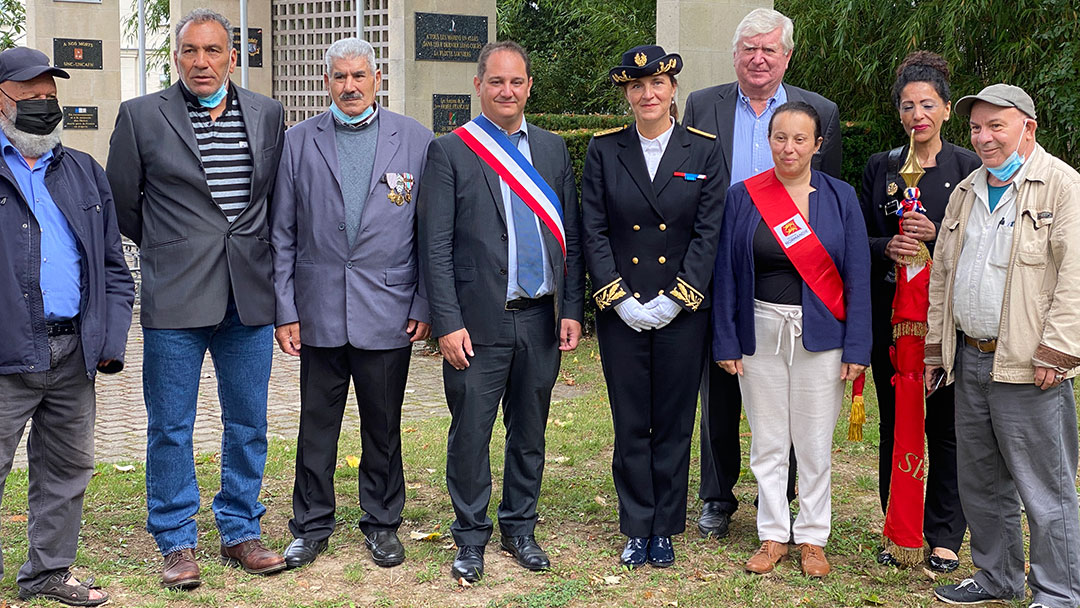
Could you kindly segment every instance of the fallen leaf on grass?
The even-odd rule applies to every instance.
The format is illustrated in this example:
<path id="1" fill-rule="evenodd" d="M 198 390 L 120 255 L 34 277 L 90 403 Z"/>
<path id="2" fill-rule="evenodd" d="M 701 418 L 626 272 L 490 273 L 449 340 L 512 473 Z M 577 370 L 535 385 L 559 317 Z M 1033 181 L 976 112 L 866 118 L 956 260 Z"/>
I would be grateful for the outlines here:
<path id="1" fill-rule="evenodd" d="M 885 605 L 886 602 L 880 598 L 877 594 L 869 594 L 871 595 L 861 597 L 864 602 L 876 605 Z"/>
<path id="2" fill-rule="evenodd" d="M 4 519 L 9 522 L 27 522 L 27 515 L 12 515 Z"/>
<path id="3" fill-rule="evenodd" d="M 473 585 L 464 578 L 465 577 L 461 577 L 458 579 L 458 583 L 461 587 L 465 588 L 469 588 Z"/>
<path id="4" fill-rule="evenodd" d="M 604 584 L 609 585 L 618 585 L 621 581 L 622 576 L 611 575 L 603 577 Z"/>
<path id="5" fill-rule="evenodd" d="M 422 485 L 424 484 L 417 482 L 408 482 L 410 483 L 406 483 L 406 488 L 409 489 L 418 489 L 424 486 Z"/>
<path id="6" fill-rule="evenodd" d="M 411 540 L 420 541 L 428 541 L 440 539 L 443 535 L 436 531 L 428 532 L 418 531 L 410 531 L 409 535 Z"/>
<path id="7" fill-rule="evenodd" d="M 594 501 L 601 506 L 605 506 L 605 508 L 608 504 L 607 500 L 602 496 L 598 495 L 594 497 Z"/>
<path id="8" fill-rule="evenodd" d="M 402 430 L 403 433 L 414 433 L 418 431 L 418 429 L 414 427 L 408 427 L 403 429 Z"/>
<path id="9" fill-rule="evenodd" d="M 121 472 L 129 472 L 135 469 L 135 465 L 124 465 L 114 464 L 113 467 L 116 471 Z"/>
<path id="10" fill-rule="evenodd" d="M 565 462 L 569 460 L 569 458 L 565 456 L 555 456 L 549 457 L 547 459 L 548 462 L 557 463 L 561 463 Z"/>
<path id="11" fill-rule="evenodd" d="M 558 427 L 564 427 L 568 425 L 568 423 L 563 421 L 558 418 L 555 418 L 551 420 L 552 424 Z"/>
<path id="12" fill-rule="evenodd" d="M 345 460 L 348 465 L 353 468 L 358 468 L 360 462 L 359 458 L 354 455 L 348 455 Z"/>

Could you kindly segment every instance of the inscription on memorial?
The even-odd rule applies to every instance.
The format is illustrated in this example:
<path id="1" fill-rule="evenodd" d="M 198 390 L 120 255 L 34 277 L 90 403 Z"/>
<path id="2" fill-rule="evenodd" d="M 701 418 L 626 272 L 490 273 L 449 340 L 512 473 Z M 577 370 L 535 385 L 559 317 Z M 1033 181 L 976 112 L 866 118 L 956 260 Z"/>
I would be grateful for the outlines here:
<path id="1" fill-rule="evenodd" d="M 488 41 L 488 18 L 484 16 L 475 16 L 416 12 L 415 60 L 458 62 L 474 62 L 478 60 L 480 51 Z"/>
<path id="2" fill-rule="evenodd" d="M 64 106 L 63 111 L 63 128 L 66 130 L 94 130 L 98 129 L 99 108 L 95 106 Z"/>
<path id="3" fill-rule="evenodd" d="M 76 69 L 103 69 L 102 62 L 102 40 L 97 40 L 54 38 L 53 58 L 56 67 Z"/>
<path id="4" fill-rule="evenodd" d="M 249 55 L 249 67 L 263 67 L 263 58 L 262 54 L 263 42 L 263 32 L 262 28 L 248 28 L 247 51 Z M 233 45 L 238 53 L 242 52 L 240 37 L 240 28 L 234 26 L 233 31 Z M 237 63 L 239 69 L 241 61 L 238 56 Z"/>
<path id="5" fill-rule="evenodd" d="M 433 132 L 438 135 L 448 133 L 471 120 L 471 99 L 470 95 L 433 94 Z"/>

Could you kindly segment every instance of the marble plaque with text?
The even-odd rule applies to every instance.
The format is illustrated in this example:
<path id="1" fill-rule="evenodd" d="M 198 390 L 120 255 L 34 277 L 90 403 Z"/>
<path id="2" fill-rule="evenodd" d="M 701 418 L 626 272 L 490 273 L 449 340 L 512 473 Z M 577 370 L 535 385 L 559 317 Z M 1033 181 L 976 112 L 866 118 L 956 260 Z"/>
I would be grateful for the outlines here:
<path id="1" fill-rule="evenodd" d="M 433 130 L 436 135 L 448 133 L 471 120 L 471 95 L 442 94 L 433 94 Z"/>
<path id="2" fill-rule="evenodd" d="M 55 67 L 74 69 L 91 69 L 102 70 L 102 40 L 95 40 L 60 38 L 54 38 L 53 58 Z"/>
<path id="3" fill-rule="evenodd" d="M 488 42 L 488 18 L 484 16 L 475 16 L 416 12 L 415 17 L 415 60 L 458 62 L 477 62 L 481 48 Z"/>
<path id="4" fill-rule="evenodd" d="M 99 128 L 98 122 L 99 112 L 99 108 L 95 106 L 63 106 L 63 128 L 66 130 L 95 130 Z"/>

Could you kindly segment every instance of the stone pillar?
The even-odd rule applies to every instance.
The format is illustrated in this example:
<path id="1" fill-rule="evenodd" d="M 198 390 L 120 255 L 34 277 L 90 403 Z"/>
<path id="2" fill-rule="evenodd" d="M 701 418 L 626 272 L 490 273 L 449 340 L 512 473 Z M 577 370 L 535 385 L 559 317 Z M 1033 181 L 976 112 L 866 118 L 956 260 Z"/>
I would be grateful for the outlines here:
<path id="1" fill-rule="evenodd" d="M 270 97 L 273 91 L 271 0 L 247 0 L 249 30 L 261 30 L 261 49 L 262 67 L 249 67 L 249 76 L 248 89 Z M 234 29 L 240 27 L 240 3 L 236 0 L 170 0 L 170 38 L 172 42 L 171 48 L 175 49 L 175 24 L 185 15 L 195 8 L 208 8 L 218 12 L 228 19 Z M 236 69 L 231 77 L 234 84 L 241 85 L 241 59 L 238 54 Z M 173 64 L 173 82 L 178 81 Z M 147 90 L 152 90 L 149 82 Z"/>
<path id="2" fill-rule="evenodd" d="M 71 79 L 56 79 L 60 104 L 65 108 L 65 130 L 63 138 L 65 145 L 87 152 L 104 166 L 108 152 L 108 144 L 121 96 L 120 67 L 120 23 L 119 0 L 101 0 L 97 2 L 79 2 L 48 0 L 28 0 L 26 45 L 44 52 L 58 66 L 69 72 Z"/>
<path id="3" fill-rule="evenodd" d="M 762 7 L 773 8 L 773 0 L 657 0 L 656 19 L 656 42 L 670 52 L 678 52 L 684 60 L 684 67 L 679 76 L 679 103 L 682 108 L 686 98 L 691 92 L 713 85 L 735 81 L 731 42 L 736 26 L 753 9 Z"/>
<path id="4" fill-rule="evenodd" d="M 496 40 L 496 0 L 400 0 L 389 4 L 389 55 L 387 68 L 390 75 L 388 96 L 390 110 L 411 116 L 426 126 L 440 132 L 479 114 L 480 108 L 473 84 L 476 69 L 475 50 L 477 45 Z M 417 25 L 417 13 L 421 13 L 419 39 Z M 481 18 L 486 18 L 486 32 L 481 29 Z"/>

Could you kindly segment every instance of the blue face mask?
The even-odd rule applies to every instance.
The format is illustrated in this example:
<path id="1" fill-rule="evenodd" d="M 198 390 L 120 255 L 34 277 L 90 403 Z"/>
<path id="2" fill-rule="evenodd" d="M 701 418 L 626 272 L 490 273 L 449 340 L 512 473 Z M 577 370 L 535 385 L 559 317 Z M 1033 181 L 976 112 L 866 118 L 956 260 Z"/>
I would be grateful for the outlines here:
<path id="1" fill-rule="evenodd" d="M 228 88 L 228 79 L 224 82 L 219 90 L 207 97 L 201 97 L 196 94 L 181 79 L 181 83 L 188 92 L 196 96 L 199 103 L 202 107 L 209 108 L 216 108 L 226 96 Z"/>
<path id="2" fill-rule="evenodd" d="M 355 116 L 350 116 L 344 113 L 336 104 L 332 102 L 330 109 L 334 117 L 340 122 L 344 124 L 355 126 L 361 123 L 371 116 L 374 112 L 374 104 L 370 105 L 362 114 Z"/>
<path id="3" fill-rule="evenodd" d="M 1019 147 L 1022 143 L 1022 136 L 1021 141 L 1018 143 L 1017 148 L 1002 164 L 997 167 L 986 167 L 990 174 L 998 180 L 1004 182 L 1014 175 L 1021 167 L 1026 159 L 1018 154 Z M 1023 128 L 1026 128 L 1027 120 L 1023 120 Z"/>

